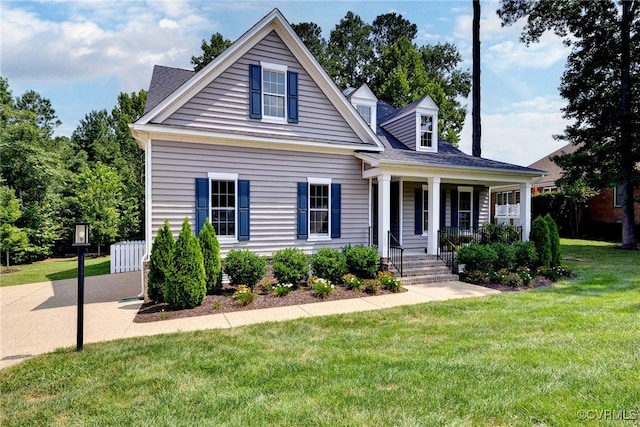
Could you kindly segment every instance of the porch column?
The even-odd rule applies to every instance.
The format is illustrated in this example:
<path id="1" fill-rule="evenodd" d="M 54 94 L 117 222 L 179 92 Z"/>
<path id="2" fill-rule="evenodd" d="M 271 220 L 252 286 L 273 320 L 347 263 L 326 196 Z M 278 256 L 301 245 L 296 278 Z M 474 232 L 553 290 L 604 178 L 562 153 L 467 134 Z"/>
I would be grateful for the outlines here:
<path id="1" fill-rule="evenodd" d="M 532 182 L 527 182 L 520 185 L 520 222 L 522 226 L 522 235 L 523 241 L 529 241 L 529 236 L 531 229 L 531 198 Z"/>
<path id="2" fill-rule="evenodd" d="M 388 258 L 388 232 L 390 229 L 390 188 L 391 176 L 387 174 L 377 176 L 378 184 L 378 251 L 383 258 Z"/>
<path id="3" fill-rule="evenodd" d="M 428 232 L 427 253 L 431 255 L 437 254 L 438 246 L 438 232 L 440 224 L 440 177 L 432 177 L 427 178 L 428 188 Z"/>

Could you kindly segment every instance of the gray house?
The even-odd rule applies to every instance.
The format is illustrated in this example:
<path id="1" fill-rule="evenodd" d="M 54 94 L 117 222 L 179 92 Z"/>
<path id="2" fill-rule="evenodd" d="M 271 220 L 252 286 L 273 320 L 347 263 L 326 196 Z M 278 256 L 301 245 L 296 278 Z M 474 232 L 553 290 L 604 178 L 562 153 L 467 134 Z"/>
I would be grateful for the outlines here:
<path id="1" fill-rule="evenodd" d="M 471 229 L 490 221 L 490 186 L 514 184 L 522 189 L 521 212 L 525 238 L 529 236 L 531 182 L 542 173 L 529 168 L 468 156 L 438 137 L 438 108 L 429 96 L 398 110 L 377 99 L 367 86 L 341 92 L 292 30 L 278 9 L 272 11 L 200 72 L 156 66 L 153 72 L 145 115 L 132 125 L 132 132 L 146 154 L 146 231 L 147 253 L 157 231 L 167 218 L 175 232 L 187 216 L 197 234 L 207 219 L 215 226 L 223 253 L 232 248 L 244 248 L 267 255 L 280 248 L 297 247 L 310 253 L 321 247 L 339 248 L 347 245 L 376 243 L 382 256 L 387 258 L 390 238 L 407 249 L 436 254 L 438 246 L 438 231 L 444 227 Z"/>

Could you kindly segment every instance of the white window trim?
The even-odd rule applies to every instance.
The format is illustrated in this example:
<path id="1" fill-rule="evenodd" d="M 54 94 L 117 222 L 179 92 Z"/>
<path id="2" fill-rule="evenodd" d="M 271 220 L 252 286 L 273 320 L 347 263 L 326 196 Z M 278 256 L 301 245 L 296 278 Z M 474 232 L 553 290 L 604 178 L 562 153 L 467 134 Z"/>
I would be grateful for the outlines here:
<path id="1" fill-rule="evenodd" d="M 428 208 L 428 196 L 426 199 L 425 196 L 425 192 L 429 192 L 429 188 L 427 184 L 422 184 L 421 189 L 422 187 L 422 191 L 423 205 L 421 209 L 422 217 L 422 236 L 424 237 L 428 237 L 428 227 L 426 230 L 424 225 L 425 224 L 424 217 L 424 206 L 425 200 Z M 427 207 L 427 212 L 430 212 L 429 211 Z"/>
<path id="2" fill-rule="evenodd" d="M 234 219 L 235 227 L 235 236 L 217 236 L 219 243 L 228 244 L 233 244 L 238 243 L 238 174 L 230 173 L 226 173 L 208 172 L 209 186 L 209 192 L 208 197 L 209 209 L 208 216 L 211 224 L 211 212 L 212 208 L 211 191 L 211 180 L 226 181 L 234 181 L 235 197 Z"/>
<path id="3" fill-rule="evenodd" d="M 473 223 L 474 213 L 473 208 L 474 204 L 473 199 L 473 187 L 466 187 L 460 186 L 456 189 L 458 189 L 458 213 L 457 211 L 458 219 L 458 228 L 460 228 L 460 211 L 461 213 L 460 204 L 460 194 L 464 192 L 470 193 L 470 207 L 469 211 L 470 215 L 470 225 L 469 230 L 473 230 Z"/>
<path id="4" fill-rule="evenodd" d="M 416 123 L 416 151 L 427 152 L 431 152 L 436 153 L 437 151 L 438 140 L 437 125 L 437 115 L 431 112 L 423 111 L 417 111 L 415 119 Z M 421 116 L 432 116 L 432 147 L 423 147 L 421 144 Z"/>
<path id="5" fill-rule="evenodd" d="M 261 71 L 261 86 L 260 90 L 261 96 L 261 121 L 267 123 L 286 124 L 288 115 L 287 106 L 287 99 L 288 95 L 287 91 L 288 87 L 287 76 L 288 67 L 285 65 L 278 64 L 262 61 L 260 61 Z M 264 75 L 264 71 L 272 71 L 280 73 L 284 73 L 284 115 L 282 118 L 278 117 L 270 116 L 265 115 L 265 106 L 263 85 Z"/>
<path id="6" fill-rule="evenodd" d="M 307 241 L 312 242 L 332 241 L 331 234 L 331 188 L 332 178 L 308 177 L 307 182 L 308 187 L 307 194 L 308 213 L 307 218 L 307 228 L 309 231 Z M 310 225 L 311 219 L 311 214 L 310 199 L 311 195 L 310 186 L 313 185 L 328 185 L 328 234 L 312 234 Z"/>

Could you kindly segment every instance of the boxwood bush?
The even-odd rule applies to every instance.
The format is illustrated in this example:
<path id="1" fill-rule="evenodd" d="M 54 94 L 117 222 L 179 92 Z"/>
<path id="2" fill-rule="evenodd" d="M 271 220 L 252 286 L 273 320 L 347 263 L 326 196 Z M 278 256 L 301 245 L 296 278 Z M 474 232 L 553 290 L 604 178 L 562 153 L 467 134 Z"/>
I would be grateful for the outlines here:
<path id="1" fill-rule="evenodd" d="M 308 256 L 301 250 L 297 248 L 284 248 L 273 253 L 272 262 L 273 260 L 273 274 L 279 283 L 290 283 L 296 285 L 300 282 L 308 278 L 309 268 L 309 263 Z"/>
<path id="2" fill-rule="evenodd" d="M 343 252 L 346 258 L 348 272 L 360 278 L 367 279 L 372 279 L 376 277 L 380 264 L 380 257 L 377 248 L 359 245 L 354 246 L 348 245 L 343 248 Z"/>
<path id="3" fill-rule="evenodd" d="M 311 267 L 315 276 L 326 279 L 334 283 L 340 283 L 342 280 L 342 276 L 347 273 L 347 258 L 341 251 L 330 248 L 320 248 L 311 258 Z"/>
<path id="4" fill-rule="evenodd" d="M 470 271 L 477 270 L 488 273 L 492 271 L 497 261 L 498 256 L 493 248 L 487 245 L 472 244 L 462 248 L 458 253 L 458 262 L 465 265 L 465 270 Z"/>
<path id="5" fill-rule="evenodd" d="M 538 258 L 536 249 L 532 241 L 524 242 L 520 241 L 514 243 L 513 246 L 515 250 L 515 262 L 517 266 L 533 268 L 536 264 Z"/>
<path id="6" fill-rule="evenodd" d="M 499 243 L 494 243 L 489 246 L 496 252 L 497 258 L 494 264 L 494 269 L 498 270 L 501 269 L 511 269 L 515 268 L 516 264 L 516 252 L 515 247 L 509 244 Z"/>
<path id="7" fill-rule="evenodd" d="M 236 286 L 243 284 L 253 289 L 256 284 L 265 276 L 266 272 L 267 261 L 265 257 L 253 253 L 245 249 L 231 249 L 228 253 L 224 261 L 224 272 L 229 276 L 230 284 Z"/>

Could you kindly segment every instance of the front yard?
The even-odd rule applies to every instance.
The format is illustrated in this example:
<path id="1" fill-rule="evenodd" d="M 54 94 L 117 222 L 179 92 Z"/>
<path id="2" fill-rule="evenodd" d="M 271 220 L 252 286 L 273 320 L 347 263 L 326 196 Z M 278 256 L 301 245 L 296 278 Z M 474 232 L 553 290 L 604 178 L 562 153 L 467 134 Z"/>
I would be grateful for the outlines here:
<path id="1" fill-rule="evenodd" d="M 617 425 L 624 419 L 629 425 L 640 424 L 640 252 L 619 251 L 603 243 L 564 240 L 562 250 L 568 266 L 579 276 L 576 280 L 561 282 L 548 287 L 478 299 L 448 301 L 377 311 L 256 325 L 248 327 L 132 339 L 86 346 L 80 355 L 68 349 L 30 359 L 17 366 L 0 371 L 0 425 L 296 425 L 406 426 L 411 425 L 576 425 L 582 422 Z"/>

